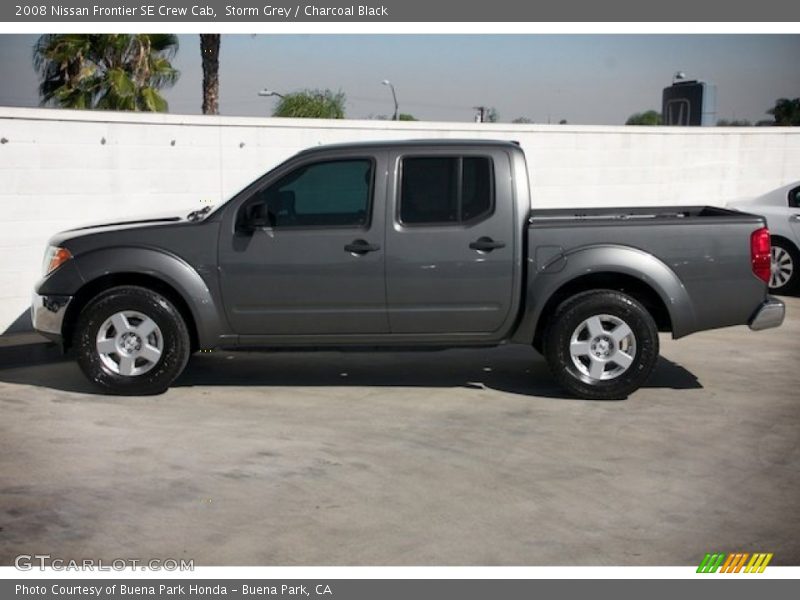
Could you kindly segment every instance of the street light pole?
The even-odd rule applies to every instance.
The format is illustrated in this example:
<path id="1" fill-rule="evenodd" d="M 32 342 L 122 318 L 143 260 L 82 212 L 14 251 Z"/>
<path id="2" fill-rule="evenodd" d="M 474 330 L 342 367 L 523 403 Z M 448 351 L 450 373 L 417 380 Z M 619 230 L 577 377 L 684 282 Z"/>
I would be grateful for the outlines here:
<path id="1" fill-rule="evenodd" d="M 265 97 L 276 96 L 282 99 L 285 97 L 284 95 L 274 91 L 266 88 L 258 92 L 258 96 Z"/>
<path id="2" fill-rule="evenodd" d="M 392 120 L 397 122 L 398 118 L 398 103 L 394 86 L 388 79 L 382 80 L 382 84 L 390 87 L 392 93 L 394 104 L 394 112 Z"/>

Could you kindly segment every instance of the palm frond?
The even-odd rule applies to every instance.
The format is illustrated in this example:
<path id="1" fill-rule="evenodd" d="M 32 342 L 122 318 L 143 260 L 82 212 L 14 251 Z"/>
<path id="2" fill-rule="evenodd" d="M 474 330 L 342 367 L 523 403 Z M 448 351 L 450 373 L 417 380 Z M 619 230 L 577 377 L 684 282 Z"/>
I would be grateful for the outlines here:
<path id="1" fill-rule="evenodd" d="M 170 64 L 178 49 L 178 38 L 172 34 L 47 34 L 39 37 L 33 48 L 33 64 L 39 76 L 39 94 L 41 104 L 72 108 L 97 108 L 113 110 L 148 110 L 165 111 L 168 103 L 157 93 L 160 88 L 173 86 L 181 74 Z"/>

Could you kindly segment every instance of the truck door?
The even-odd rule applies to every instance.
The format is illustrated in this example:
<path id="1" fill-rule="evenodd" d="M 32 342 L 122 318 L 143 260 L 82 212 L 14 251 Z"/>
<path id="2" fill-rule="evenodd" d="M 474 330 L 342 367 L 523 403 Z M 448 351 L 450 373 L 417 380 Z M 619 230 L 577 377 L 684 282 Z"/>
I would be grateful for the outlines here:
<path id="1" fill-rule="evenodd" d="M 490 333 L 499 329 L 511 310 L 515 253 L 514 212 L 510 159 L 505 151 L 493 148 L 485 149 L 453 146 L 433 149 L 399 149 L 389 154 L 392 173 L 389 188 L 392 201 L 387 211 L 386 264 L 387 303 L 391 333 L 424 334 Z"/>
<path id="2" fill-rule="evenodd" d="M 227 318 L 235 333 L 246 336 L 388 333 L 384 276 L 384 247 L 386 154 L 348 154 L 341 151 L 298 159 L 234 201 L 223 219 L 219 251 L 220 280 Z"/>

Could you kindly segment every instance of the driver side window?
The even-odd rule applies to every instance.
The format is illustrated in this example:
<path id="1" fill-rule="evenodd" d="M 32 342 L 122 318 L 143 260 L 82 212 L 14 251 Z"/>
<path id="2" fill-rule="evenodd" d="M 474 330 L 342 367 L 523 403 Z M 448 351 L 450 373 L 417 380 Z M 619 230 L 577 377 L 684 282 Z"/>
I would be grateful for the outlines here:
<path id="1" fill-rule="evenodd" d="M 369 159 L 344 159 L 315 163 L 299 167 L 268 187 L 258 192 L 245 206 L 242 212 L 242 220 L 276 228 L 346 227 L 364 227 L 368 226 L 373 184 L 373 162 Z"/>

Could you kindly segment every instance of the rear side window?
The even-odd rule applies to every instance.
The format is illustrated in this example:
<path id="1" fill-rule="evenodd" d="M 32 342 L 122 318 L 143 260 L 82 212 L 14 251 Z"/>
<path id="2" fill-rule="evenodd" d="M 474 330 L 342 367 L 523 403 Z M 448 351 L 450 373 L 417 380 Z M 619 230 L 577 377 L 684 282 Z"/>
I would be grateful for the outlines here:
<path id="1" fill-rule="evenodd" d="M 494 185 L 492 160 L 487 157 L 410 157 L 403 159 L 400 189 L 400 222 L 409 225 L 438 224 L 457 224 L 478 220 L 492 213 L 494 201 L 493 196 Z"/>
<path id="2" fill-rule="evenodd" d="M 800 187 L 796 187 L 789 192 L 788 197 L 788 202 L 790 207 L 796 208 L 800 208 Z"/>

